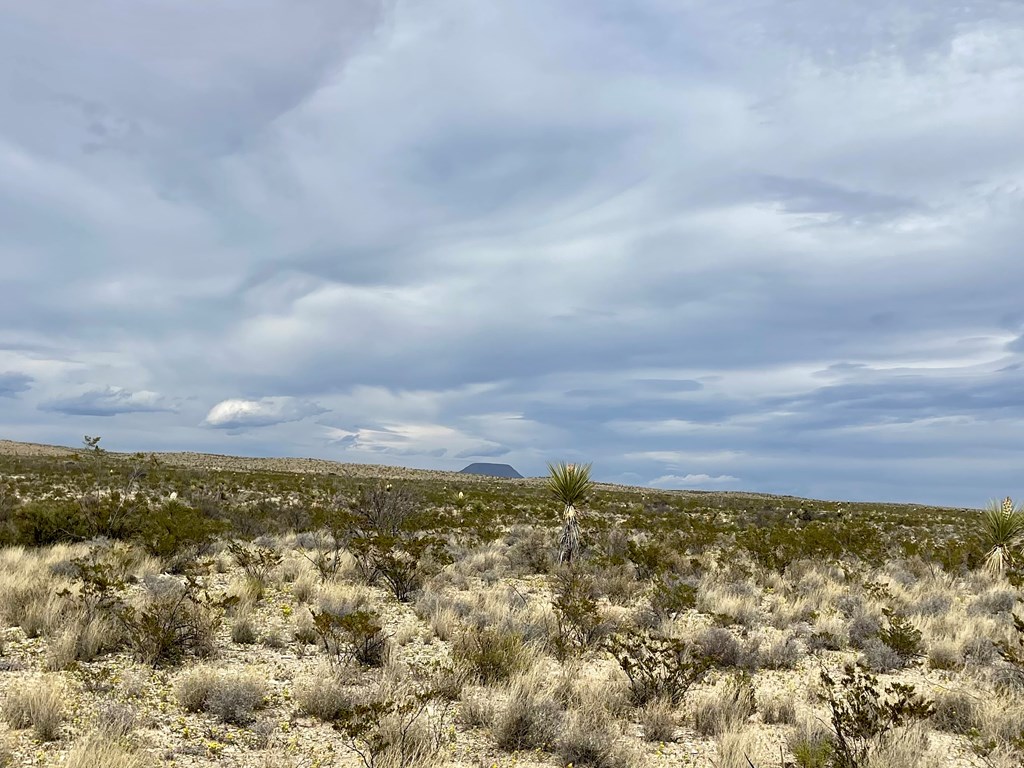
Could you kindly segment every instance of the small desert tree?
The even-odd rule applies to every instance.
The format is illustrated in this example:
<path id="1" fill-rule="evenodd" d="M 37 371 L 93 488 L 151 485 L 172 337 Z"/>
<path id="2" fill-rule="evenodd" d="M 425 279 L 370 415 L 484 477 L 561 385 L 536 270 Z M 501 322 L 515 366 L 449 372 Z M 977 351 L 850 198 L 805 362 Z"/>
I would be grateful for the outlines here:
<path id="1" fill-rule="evenodd" d="M 995 573 L 1000 573 L 1013 564 L 1015 551 L 1019 551 L 1024 545 L 1024 505 L 1015 505 L 1009 495 L 1001 502 L 993 501 L 984 512 L 982 527 L 983 538 L 987 554 L 985 560 L 986 568 Z"/>
<path id="2" fill-rule="evenodd" d="M 557 464 L 548 464 L 549 474 L 547 481 L 548 488 L 563 505 L 563 527 L 559 544 L 559 562 L 571 564 L 579 553 L 581 541 L 577 507 L 594 485 L 590 478 L 591 465 L 566 464 L 561 462 Z"/>

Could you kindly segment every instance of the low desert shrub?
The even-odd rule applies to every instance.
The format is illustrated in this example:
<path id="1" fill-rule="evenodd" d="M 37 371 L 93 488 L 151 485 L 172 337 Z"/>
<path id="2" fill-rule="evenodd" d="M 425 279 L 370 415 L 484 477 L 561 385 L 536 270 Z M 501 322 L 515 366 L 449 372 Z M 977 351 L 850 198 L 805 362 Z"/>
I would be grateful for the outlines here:
<path id="1" fill-rule="evenodd" d="M 350 613 L 340 614 L 324 610 L 312 614 L 314 630 L 321 645 L 332 662 L 341 665 L 351 661 L 373 667 L 380 667 L 384 665 L 390 653 L 390 636 L 385 633 L 378 614 L 370 610 L 357 610 Z"/>
<path id="2" fill-rule="evenodd" d="M 651 600 L 651 607 L 655 615 L 660 619 L 670 619 L 696 607 L 697 601 L 697 591 L 694 586 L 678 577 L 665 574 L 655 579 L 652 589 Z"/>
<path id="3" fill-rule="evenodd" d="M 925 650 L 921 631 L 910 622 L 906 617 L 887 611 L 887 625 L 879 631 L 878 638 L 883 643 L 894 651 L 899 658 L 903 666 L 923 656 Z"/>
<path id="4" fill-rule="evenodd" d="M 677 706 L 689 688 L 704 677 L 711 667 L 711 662 L 697 650 L 684 641 L 645 630 L 633 630 L 608 637 L 604 645 L 605 649 L 612 654 L 629 681 L 631 700 L 635 706 L 643 706 L 653 699 L 664 698 Z"/>
<path id="5" fill-rule="evenodd" d="M 36 738 L 41 741 L 53 741 L 59 739 L 60 729 L 66 718 L 65 704 L 67 697 L 66 687 L 57 676 L 43 676 L 10 690 L 3 702 L 3 717 L 9 726 L 16 729 L 32 728 Z"/>
<path id="6" fill-rule="evenodd" d="M 253 672 L 240 674 L 221 672 L 209 667 L 199 666 L 185 671 L 179 677 L 175 687 L 177 701 L 186 711 L 211 713 L 225 723 L 243 725 L 252 722 L 254 711 L 262 706 L 267 684 Z"/>
<path id="7" fill-rule="evenodd" d="M 552 607 L 555 614 L 557 632 L 552 639 L 554 651 L 559 658 L 582 653 L 596 644 L 607 630 L 598 608 L 597 599 L 598 593 L 593 578 L 577 569 L 562 567 L 553 575 L 551 585 L 553 594 Z"/>
<path id="8" fill-rule="evenodd" d="M 344 744 L 360 761 L 365 768 L 424 768 L 435 765 L 443 748 L 451 736 L 446 724 L 448 709 L 433 707 L 428 693 L 409 689 L 380 690 L 364 702 L 344 712 L 335 723 L 335 729 L 340 732 Z"/>
<path id="9" fill-rule="evenodd" d="M 934 706 L 915 692 L 913 686 L 893 682 L 881 689 L 876 677 L 847 665 L 842 677 L 836 680 L 824 668 L 821 673 L 833 732 L 834 768 L 865 768 L 869 753 L 885 745 L 904 732 L 901 728 L 932 716 Z"/>

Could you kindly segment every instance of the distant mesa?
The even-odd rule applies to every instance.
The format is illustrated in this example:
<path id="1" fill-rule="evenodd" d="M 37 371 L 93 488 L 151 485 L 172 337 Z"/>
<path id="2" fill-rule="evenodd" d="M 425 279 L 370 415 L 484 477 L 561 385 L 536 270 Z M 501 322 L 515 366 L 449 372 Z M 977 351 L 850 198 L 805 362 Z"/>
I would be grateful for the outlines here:
<path id="1" fill-rule="evenodd" d="M 506 478 L 520 478 L 524 477 L 511 466 L 507 464 L 485 463 L 473 463 L 461 470 L 461 473 Z"/>

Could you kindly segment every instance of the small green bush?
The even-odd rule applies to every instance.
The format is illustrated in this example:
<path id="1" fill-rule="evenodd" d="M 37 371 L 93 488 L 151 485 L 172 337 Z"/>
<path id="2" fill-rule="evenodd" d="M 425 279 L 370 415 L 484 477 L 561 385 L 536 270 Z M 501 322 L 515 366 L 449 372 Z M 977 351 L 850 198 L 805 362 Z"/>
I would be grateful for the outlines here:
<path id="1" fill-rule="evenodd" d="M 632 630 L 627 632 L 614 635 L 606 639 L 603 647 L 611 653 L 629 680 L 630 696 L 634 705 L 641 707 L 658 698 L 666 699 L 677 706 L 691 686 L 705 677 L 713 664 L 697 650 L 682 639 L 672 638 L 647 630 Z"/>
<path id="2" fill-rule="evenodd" d="M 475 682 L 487 685 L 507 680 L 526 669 L 532 656 L 521 635 L 492 628 L 471 627 L 465 630 L 455 637 L 452 644 L 452 656 L 457 668 Z"/>

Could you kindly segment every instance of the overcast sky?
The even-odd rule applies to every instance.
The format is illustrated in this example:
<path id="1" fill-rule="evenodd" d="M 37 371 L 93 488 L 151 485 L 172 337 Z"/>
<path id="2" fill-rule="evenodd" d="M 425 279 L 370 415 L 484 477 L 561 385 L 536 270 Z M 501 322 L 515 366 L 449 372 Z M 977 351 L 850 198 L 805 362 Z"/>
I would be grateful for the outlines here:
<path id="1" fill-rule="evenodd" d="M 472 460 L 510 463 L 525 475 L 542 474 L 549 459 L 592 461 L 597 479 L 670 488 L 757 490 L 833 499 L 900 500 L 971 506 L 1024 490 L 1024 2 L 988 0 L 565 0 L 392 0 L 0 0 L 0 437 L 75 445 L 88 433 L 113 450 L 196 450 L 460 469 Z"/>

